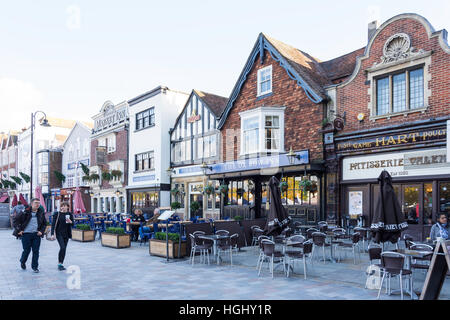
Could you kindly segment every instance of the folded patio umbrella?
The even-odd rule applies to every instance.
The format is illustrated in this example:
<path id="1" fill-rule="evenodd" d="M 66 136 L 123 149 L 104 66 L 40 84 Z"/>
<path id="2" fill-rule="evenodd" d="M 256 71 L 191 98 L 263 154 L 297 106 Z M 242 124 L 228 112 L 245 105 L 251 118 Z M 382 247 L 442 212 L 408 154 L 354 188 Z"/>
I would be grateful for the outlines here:
<path id="1" fill-rule="evenodd" d="M 20 193 L 19 196 L 19 201 L 22 205 L 27 206 L 28 204 L 23 195 Z"/>
<path id="2" fill-rule="evenodd" d="M 77 187 L 74 194 L 74 203 L 73 210 L 74 214 L 86 213 L 86 209 L 83 202 L 81 192 L 79 188 Z"/>
<path id="3" fill-rule="evenodd" d="M 266 223 L 265 230 L 265 234 L 271 236 L 276 236 L 280 234 L 283 230 L 289 223 L 290 219 L 288 215 L 286 210 L 282 204 L 281 199 L 281 192 L 279 186 L 279 181 L 276 177 L 272 176 L 269 182 L 270 200 L 270 207 L 269 212 Z"/>
<path id="4" fill-rule="evenodd" d="M 400 204 L 392 186 L 392 178 L 386 170 L 383 171 L 378 178 L 378 182 L 380 187 L 380 192 L 376 203 L 374 215 L 371 226 L 371 230 L 373 238 L 373 241 L 377 243 L 391 241 L 392 243 L 396 243 L 400 237 L 402 231 L 407 229 L 408 225 L 403 215 Z"/>
<path id="5" fill-rule="evenodd" d="M 11 207 L 14 207 L 18 205 L 18 201 L 17 196 L 15 193 L 14 196 L 11 202 Z"/>
<path id="6" fill-rule="evenodd" d="M 36 198 L 39 198 L 40 202 L 40 203 L 43 207 L 44 208 L 44 212 L 47 212 L 47 210 L 44 198 L 42 192 L 42 190 L 40 186 L 37 186 L 35 189 L 35 194 Z"/>

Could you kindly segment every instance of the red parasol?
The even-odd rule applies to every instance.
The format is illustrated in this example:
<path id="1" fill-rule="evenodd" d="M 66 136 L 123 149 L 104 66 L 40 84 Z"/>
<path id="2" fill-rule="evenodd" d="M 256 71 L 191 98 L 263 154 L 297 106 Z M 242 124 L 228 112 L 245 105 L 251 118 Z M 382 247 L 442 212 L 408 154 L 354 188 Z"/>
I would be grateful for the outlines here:
<path id="1" fill-rule="evenodd" d="M 18 201 L 17 196 L 15 193 L 12 201 L 11 204 L 12 207 L 14 207 L 18 205 Z"/>
<path id="2" fill-rule="evenodd" d="M 85 207 L 82 199 L 82 195 L 80 189 L 77 187 L 74 194 L 74 202 L 73 213 L 76 214 L 84 213 L 86 212 L 86 208 Z"/>

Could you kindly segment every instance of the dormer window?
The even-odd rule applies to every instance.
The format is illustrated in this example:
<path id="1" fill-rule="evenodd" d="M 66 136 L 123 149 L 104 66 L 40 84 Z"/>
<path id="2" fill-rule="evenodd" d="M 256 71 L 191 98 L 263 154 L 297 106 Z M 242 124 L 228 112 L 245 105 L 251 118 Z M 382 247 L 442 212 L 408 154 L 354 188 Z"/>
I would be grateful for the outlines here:
<path id="1" fill-rule="evenodd" d="M 272 92 L 272 67 L 271 65 L 264 68 L 258 70 L 257 76 L 258 88 L 257 96 L 260 96 L 268 94 Z"/>

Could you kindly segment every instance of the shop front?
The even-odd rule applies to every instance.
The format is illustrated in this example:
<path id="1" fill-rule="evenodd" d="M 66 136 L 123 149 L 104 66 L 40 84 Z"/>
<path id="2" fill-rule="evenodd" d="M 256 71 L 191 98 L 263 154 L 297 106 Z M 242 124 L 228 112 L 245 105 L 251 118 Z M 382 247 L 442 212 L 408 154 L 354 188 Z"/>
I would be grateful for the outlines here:
<path id="1" fill-rule="evenodd" d="M 207 218 L 218 219 L 220 215 L 220 196 L 218 192 L 219 186 L 219 181 L 215 180 L 208 180 L 207 176 L 204 175 L 200 165 L 194 166 L 178 167 L 173 169 L 172 180 L 171 199 L 171 203 L 177 207 L 176 211 L 180 217 L 186 220 L 196 216 Z M 204 188 L 210 186 L 213 188 Z"/>
<path id="2" fill-rule="evenodd" d="M 405 233 L 410 234 L 415 240 L 422 241 L 429 236 L 431 226 L 435 223 L 439 212 L 450 213 L 450 165 L 447 161 L 447 150 L 445 146 L 446 132 L 445 122 L 432 122 L 420 128 L 411 129 L 401 128 L 387 132 L 378 132 L 374 134 L 366 134 L 363 140 L 336 138 L 338 152 L 341 156 L 341 206 L 341 219 L 349 218 L 354 219 L 360 217 L 363 225 L 370 226 L 380 192 L 377 178 L 383 170 L 388 171 L 393 178 L 393 186 L 401 207 L 404 216 L 409 226 Z"/>
<path id="3" fill-rule="evenodd" d="M 297 152 L 295 157 L 291 161 L 286 154 L 276 155 L 232 161 L 219 164 L 213 166 L 210 178 L 219 180 L 221 185 L 226 186 L 227 192 L 222 194 L 223 208 L 221 214 L 222 218 L 233 218 L 238 216 L 244 219 L 266 218 L 270 207 L 269 179 L 275 175 L 280 181 L 280 189 L 283 185 L 282 193 L 282 202 L 292 219 L 303 224 L 315 224 L 319 221 L 324 219 L 325 214 L 322 208 L 322 186 L 324 182 L 324 169 L 322 164 L 316 163 L 310 163 L 308 150 Z M 303 181 L 309 181 L 310 187 L 303 187 Z"/>
<path id="4" fill-rule="evenodd" d="M 136 209 L 140 209 L 146 214 L 153 214 L 154 209 L 160 206 L 160 196 L 161 198 L 160 188 L 155 186 L 156 187 L 142 188 L 137 188 L 128 190 L 128 202 L 130 205 L 130 212 Z"/>

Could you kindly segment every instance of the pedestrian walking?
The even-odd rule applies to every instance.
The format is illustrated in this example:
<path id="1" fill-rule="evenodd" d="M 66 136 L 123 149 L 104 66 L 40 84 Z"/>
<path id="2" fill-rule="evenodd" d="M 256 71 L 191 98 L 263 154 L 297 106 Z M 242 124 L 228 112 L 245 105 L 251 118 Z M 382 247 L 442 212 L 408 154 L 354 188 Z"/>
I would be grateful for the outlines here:
<path id="1" fill-rule="evenodd" d="M 63 265 L 66 253 L 67 245 L 69 240 L 72 236 L 73 214 L 69 212 L 69 202 L 62 202 L 60 207 L 60 211 L 53 214 L 52 218 L 51 235 L 54 241 L 55 237 L 58 242 L 60 249 L 58 255 L 58 270 L 65 270 L 65 267 Z"/>
<path id="2" fill-rule="evenodd" d="M 16 218 L 18 214 L 24 211 L 25 207 L 22 203 L 18 203 L 17 205 L 13 206 L 10 212 L 10 217 L 11 225 L 14 229 L 14 223 L 15 225 Z M 17 238 L 18 240 L 18 237 Z"/>
<path id="3" fill-rule="evenodd" d="M 22 212 L 17 213 L 14 228 L 15 228 L 14 235 L 21 237 L 23 251 L 20 260 L 22 269 L 26 270 L 26 262 L 31 250 L 32 252 L 32 262 L 31 266 L 33 271 L 37 274 L 39 272 L 38 265 L 40 244 L 46 228 L 46 221 L 44 209 L 40 204 L 40 200 L 34 197 L 31 201 L 31 206 L 27 206 Z"/>

